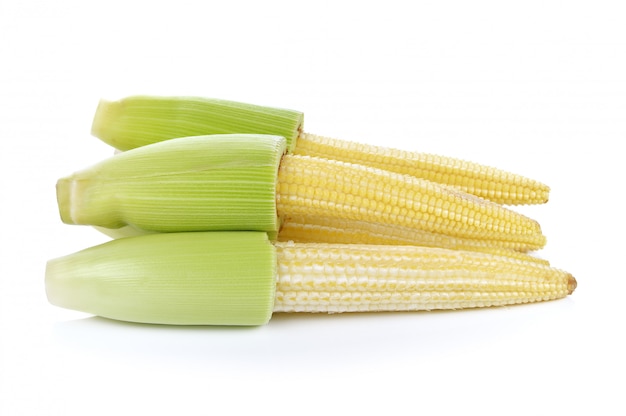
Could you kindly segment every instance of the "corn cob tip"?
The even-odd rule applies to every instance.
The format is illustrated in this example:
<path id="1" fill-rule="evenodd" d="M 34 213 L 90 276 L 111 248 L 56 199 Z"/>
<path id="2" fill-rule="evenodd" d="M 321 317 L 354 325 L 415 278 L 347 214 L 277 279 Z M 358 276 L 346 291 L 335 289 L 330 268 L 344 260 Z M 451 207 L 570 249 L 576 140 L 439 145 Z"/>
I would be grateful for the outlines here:
<path id="1" fill-rule="evenodd" d="M 570 295 L 574 292 L 577 287 L 577 281 L 574 276 L 570 275 L 568 275 L 568 295 Z"/>

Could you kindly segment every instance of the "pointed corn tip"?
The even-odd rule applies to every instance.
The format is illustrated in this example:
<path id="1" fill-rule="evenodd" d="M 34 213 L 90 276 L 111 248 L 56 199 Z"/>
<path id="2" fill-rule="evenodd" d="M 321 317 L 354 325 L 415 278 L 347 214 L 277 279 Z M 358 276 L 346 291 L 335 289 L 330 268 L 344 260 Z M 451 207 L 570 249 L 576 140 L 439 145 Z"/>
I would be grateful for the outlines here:
<path id="1" fill-rule="evenodd" d="M 571 275 L 569 275 L 568 278 L 568 295 L 570 295 L 574 292 L 577 287 L 577 280 Z"/>

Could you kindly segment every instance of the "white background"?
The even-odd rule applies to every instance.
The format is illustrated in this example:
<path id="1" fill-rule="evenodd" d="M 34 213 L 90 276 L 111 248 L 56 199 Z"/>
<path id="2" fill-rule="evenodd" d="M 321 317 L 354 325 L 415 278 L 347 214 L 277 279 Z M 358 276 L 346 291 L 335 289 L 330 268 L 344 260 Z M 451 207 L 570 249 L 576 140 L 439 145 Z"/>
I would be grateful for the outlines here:
<path id="1" fill-rule="evenodd" d="M 626 8 L 621 1 L 326 1 L 304 2 L 258 1 L 18 1 L 0 0 L 0 211 L 2 223 L 0 258 L 0 414 L 5 415 L 246 414 L 523 414 L 625 414 L 624 303 L 624 152 L 622 144 L 626 131 Z M 494 309 L 436 313 L 275 316 L 267 326 L 255 328 L 165 327 L 119 323 L 57 308 L 46 303 L 43 280 L 46 261 L 107 240 L 90 228 L 60 224 L 54 190 L 56 179 L 111 155 L 111 149 L 88 134 L 98 99 L 140 94 L 208 96 L 303 110 L 306 131 L 352 140 L 465 158 L 540 179 L 553 187 L 549 204 L 519 210 L 539 220 L 550 242 L 540 255 L 577 276 L 579 289 L 567 299 L 547 303 Z"/>

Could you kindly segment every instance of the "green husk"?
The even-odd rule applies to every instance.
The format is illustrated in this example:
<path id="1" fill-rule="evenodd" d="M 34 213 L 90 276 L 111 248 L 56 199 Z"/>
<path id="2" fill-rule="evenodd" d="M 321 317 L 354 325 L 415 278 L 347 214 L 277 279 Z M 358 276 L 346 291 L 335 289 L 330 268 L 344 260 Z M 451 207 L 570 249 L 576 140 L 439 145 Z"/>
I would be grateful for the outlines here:
<path id="1" fill-rule="evenodd" d="M 215 134 L 247 133 L 276 135 L 286 137 L 288 150 L 292 150 L 303 124 L 303 113 L 297 111 L 208 98 L 190 97 L 131 96 L 118 101 L 101 100 L 96 110 L 92 126 L 92 134 L 107 143 L 120 150 L 126 150 L 169 139 L 180 137 Z"/>
<path id="2" fill-rule="evenodd" d="M 228 230 L 263 231 L 275 234 L 279 227 L 276 209 L 276 184 L 277 172 L 286 144 L 284 138 L 276 136 L 238 134 L 189 137 L 164 141 L 121 153 L 91 167 L 59 180 L 57 184 L 57 197 L 61 218 L 65 223 L 91 225 L 113 229 L 129 226 L 136 231 L 165 232 Z"/>
<path id="3" fill-rule="evenodd" d="M 46 291 L 49 301 L 54 305 L 119 320 L 147 323 L 189 325 L 259 325 L 267 323 L 271 317 L 275 295 L 276 253 L 264 232 L 200 232 L 186 233 L 156 234 L 115 240 L 63 257 L 48 261 L 46 272 Z"/>

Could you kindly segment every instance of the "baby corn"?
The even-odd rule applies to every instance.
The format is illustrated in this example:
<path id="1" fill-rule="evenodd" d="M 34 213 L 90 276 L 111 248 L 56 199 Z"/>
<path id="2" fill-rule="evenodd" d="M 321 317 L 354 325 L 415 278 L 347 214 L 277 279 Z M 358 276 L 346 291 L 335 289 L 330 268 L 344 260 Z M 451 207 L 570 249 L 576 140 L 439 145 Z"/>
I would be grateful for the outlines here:
<path id="1" fill-rule="evenodd" d="M 293 154 L 313 156 L 332 159 L 379 168 L 397 173 L 409 175 L 452 186 L 463 191 L 497 203 L 510 205 L 531 204 L 540 204 L 548 201 L 550 187 L 537 181 L 488 166 L 453 158 L 437 155 L 399 150 L 346 141 L 305 133 L 300 133 Z"/>
<path id="2" fill-rule="evenodd" d="M 372 311 L 409 311 L 470 308 L 509 305 L 558 299 L 573 293 L 577 282 L 571 274 L 538 262 L 487 253 L 409 246 L 270 243 L 265 232 L 199 232 L 158 234 L 116 240 L 63 257 L 49 261 L 46 270 L 46 291 L 50 302 L 58 306 L 125 321 L 186 325 L 260 325 L 269 321 L 273 312 L 317 312 L 328 313 Z"/>
<path id="3" fill-rule="evenodd" d="M 409 246 L 389 246 L 276 243 L 278 264 L 277 273 L 277 286 L 274 311 L 301 312 L 403 311 L 470 308 L 507 305 L 557 299 L 572 293 L 576 286 L 576 281 L 570 274 L 537 262 L 478 252 Z"/>
<path id="4" fill-rule="evenodd" d="M 474 239 L 453 237 L 437 233 L 416 230 L 405 227 L 376 224 L 356 221 L 310 216 L 292 217 L 284 219 L 277 237 L 279 242 L 315 243 L 348 244 L 397 245 L 414 245 L 426 247 L 437 247 L 487 253 L 516 258 L 527 261 L 535 261 L 545 264 L 550 264 L 547 260 L 525 253 L 524 245 L 513 242 L 507 242 L 484 239 Z"/>
<path id="5" fill-rule="evenodd" d="M 284 155 L 285 139 L 276 136 L 240 134 L 191 137 L 169 140 L 140 147 L 114 156 L 98 164 L 60 180 L 56 186 L 61 219 L 67 223 L 116 228 L 127 225 L 147 231 L 168 232 L 221 230 L 255 230 L 276 233 L 282 220 L 288 224 L 291 217 L 327 218 L 336 228 L 342 226 L 346 231 L 363 224 L 365 229 L 378 227 L 378 233 L 393 238 L 395 230 L 402 229 L 408 243 L 419 244 L 424 233 L 442 235 L 441 242 L 457 239 L 487 242 L 491 245 L 526 251 L 540 249 L 546 242 L 537 222 L 497 204 L 427 180 L 369 167 L 321 158 L 288 154 Z"/>
<path id="6" fill-rule="evenodd" d="M 344 230 L 361 222 L 372 226 L 383 225 L 381 232 L 402 228 L 413 230 L 410 242 L 417 245 L 420 237 L 414 233 L 434 233 L 445 236 L 484 241 L 497 241 L 499 245 L 510 245 L 522 251 L 535 250 L 544 246 L 546 241 L 537 222 L 499 205 L 426 180 L 379 169 L 314 157 L 285 155 L 278 171 L 277 196 L 277 210 L 285 217 L 300 216 L 333 218 L 336 225 L 342 224 Z"/>
<path id="7" fill-rule="evenodd" d="M 444 184 L 501 204 L 535 204 L 548 202 L 549 187 L 537 181 L 497 169 L 453 158 L 416 152 L 410 152 L 332 139 L 303 132 L 303 114 L 293 110 L 273 108 L 230 101 L 196 97 L 167 97 L 133 96 L 117 101 L 101 101 L 97 108 L 92 127 L 92 134 L 122 151 L 168 139 L 187 136 L 233 133 L 245 133 L 279 135 L 286 138 L 288 150 L 298 155 L 312 156 L 359 164 L 417 177 Z"/>

